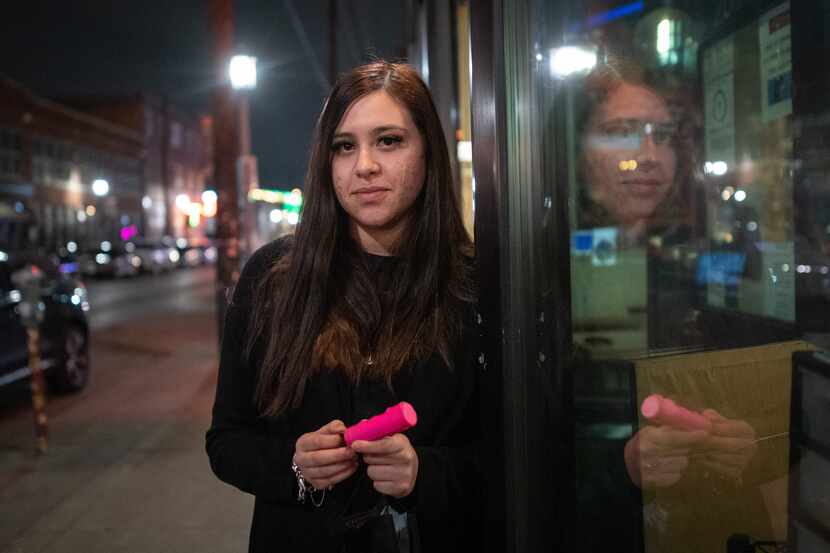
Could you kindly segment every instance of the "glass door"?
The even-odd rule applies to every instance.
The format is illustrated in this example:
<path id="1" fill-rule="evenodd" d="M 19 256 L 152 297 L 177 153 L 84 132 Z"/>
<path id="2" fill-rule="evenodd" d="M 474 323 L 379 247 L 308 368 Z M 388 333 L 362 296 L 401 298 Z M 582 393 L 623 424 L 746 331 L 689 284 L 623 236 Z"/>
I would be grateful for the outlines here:
<path id="1" fill-rule="evenodd" d="M 476 186 L 499 200 L 492 210 L 477 213 L 476 226 L 496 225 L 499 258 L 501 358 L 504 373 L 505 449 L 508 512 L 518 513 L 508 530 L 508 550 L 688 552 L 773 550 L 824 551 L 830 548 L 830 469 L 829 360 L 820 350 L 830 347 L 830 80 L 824 66 L 830 46 L 830 6 L 826 1 L 694 1 L 648 2 L 506 0 L 494 3 L 498 27 L 489 36 L 504 47 L 495 62 L 473 58 L 475 104 L 476 68 L 496 68 L 493 128 L 498 139 L 497 176 Z M 474 115 L 474 158 L 477 130 L 487 129 L 488 118 Z"/>

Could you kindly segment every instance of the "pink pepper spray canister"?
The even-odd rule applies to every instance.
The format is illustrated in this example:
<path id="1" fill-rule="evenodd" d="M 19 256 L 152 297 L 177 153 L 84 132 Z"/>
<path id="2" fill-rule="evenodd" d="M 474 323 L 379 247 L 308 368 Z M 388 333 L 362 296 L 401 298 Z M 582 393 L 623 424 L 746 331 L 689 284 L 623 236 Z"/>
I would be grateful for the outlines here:
<path id="1" fill-rule="evenodd" d="M 673 401 L 657 394 L 654 394 L 647 397 L 643 402 L 641 406 L 641 412 L 644 417 L 651 422 L 656 424 L 669 426 L 681 430 L 693 431 L 696 430 L 711 430 L 711 421 L 699 413 L 687 409 L 677 404 Z"/>
<path id="2" fill-rule="evenodd" d="M 383 413 L 362 421 L 346 429 L 344 436 L 345 443 L 348 447 L 356 440 L 374 441 L 396 433 L 405 431 L 417 424 L 417 415 L 412 405 L 407 402 L 402 402 L 390 407 Z"/>

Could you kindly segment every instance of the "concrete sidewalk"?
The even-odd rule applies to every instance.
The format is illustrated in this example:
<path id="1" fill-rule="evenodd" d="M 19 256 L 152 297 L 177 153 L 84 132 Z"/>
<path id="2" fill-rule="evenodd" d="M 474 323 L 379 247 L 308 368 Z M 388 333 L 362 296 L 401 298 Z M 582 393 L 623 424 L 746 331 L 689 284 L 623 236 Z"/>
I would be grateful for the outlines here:
<path id="1" fill-rule="evenodd" d="M 238 552 L 246 550 L 253 498 L 218 481 L 210 470 L 203 444 L 213 398 L 217 363 L 215 326 L 211 312 L 183 313 L 112 327 L 93 336 L 93 380 L 83 394 L 52 399 L 48 405 L 50 438 L 48 454 L 35 456 L 31 415 L 25 403 L 9 412 L 0 412 L 0 553 L 49 553 Z"/>

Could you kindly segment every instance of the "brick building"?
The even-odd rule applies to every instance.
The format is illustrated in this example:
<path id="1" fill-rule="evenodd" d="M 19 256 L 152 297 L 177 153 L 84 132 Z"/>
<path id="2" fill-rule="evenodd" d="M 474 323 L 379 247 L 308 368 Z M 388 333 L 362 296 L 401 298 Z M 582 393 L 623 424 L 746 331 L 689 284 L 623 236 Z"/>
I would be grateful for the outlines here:
<path id="1" fill-rule="evenodd" d="M 70 99 L 65 102 L 85 112 L 131 129 L 142 137 L 144 148 L 144 168 L 145 194 L 143 198 L 144 218 L 144 235 L 154 240 L 164 235 L 179 237 L 192 237 L 201 236 L 210 231 L 210 221 L 201 216 L 205 211 L 201 205 L 203 192 L 212 176 L 212 119 L 207 116 L 199 117 L 175 107 L 161 97 L 141 94 L 130 96 Z M 190 215 L 194 212 L 201 213 L 197 218 Z"/>
<path id="2" fill-rule="evenodd" d="M 18 83 L 0 75 L 0 202 L 18 211 L 25 210 L 32 213 L 37 223 L 37 233 L 29 240 L 32 246 L 54 250 L 71 240 L 81 244 L 117 239 L 125 233 L 141 233 L 144 161 L 142 136 L 134 130 L 76 110 L 37 96 Z M 95 180 L 104 180 L 109 184 L 107 192 L 97 196 L 91 188 Z"/>

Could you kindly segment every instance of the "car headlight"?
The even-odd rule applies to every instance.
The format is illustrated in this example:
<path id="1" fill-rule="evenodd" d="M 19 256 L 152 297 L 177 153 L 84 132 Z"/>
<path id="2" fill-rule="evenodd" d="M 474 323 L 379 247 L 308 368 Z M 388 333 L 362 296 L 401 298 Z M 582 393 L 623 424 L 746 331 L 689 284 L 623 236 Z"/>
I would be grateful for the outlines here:
<path id="1" fill-rule="evenodd" d="M 78 286 L 74 288 L 72 296 L 70 297 L 70 301 L 73 305 L 81 307 L 84 312 L 89 310 L 88 296 L 87 289 L 82 286 Z"/>

